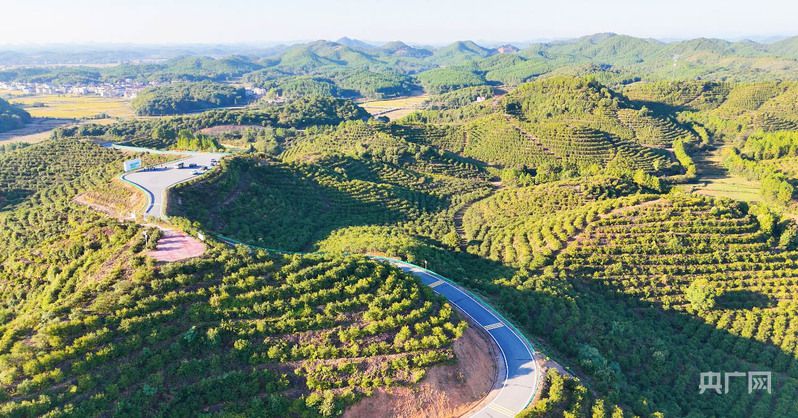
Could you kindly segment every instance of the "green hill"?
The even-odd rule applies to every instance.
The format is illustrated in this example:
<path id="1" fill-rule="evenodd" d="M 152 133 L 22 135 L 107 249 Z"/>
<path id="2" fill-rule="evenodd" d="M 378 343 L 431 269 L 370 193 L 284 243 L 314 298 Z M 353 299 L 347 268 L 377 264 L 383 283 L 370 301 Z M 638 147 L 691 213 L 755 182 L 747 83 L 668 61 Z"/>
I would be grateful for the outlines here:
<path id="1" fill-rule="evenodd" d="M 483 76 L 477 71 L 467 66 L 453 67 L 431 69 L 418 75 L 418 78 L 427 93 L 438 94 L 467 87 L 484 85 L 486 82 Z"/>
<path id="2" fill-rule="evenodd" d="M 773 43 L 768 46 L 768 50 L 780 56 L 784 57 L 798 60 L 798 37 L 791 37 Z"/>
<path id="3" fill-rule="evenodd" d="M 636 77 L 648 80 L 694 79 L 698 78 L 714 80 L 751 80 L 785 78 L 795 79 L 794 72 L 798 67 L 794 55 L 790 55 L 789 43 L 769 45 L 750 42 L 734 42 L 704 38 L 668 43 L 608 33 L 599 34 L 562 42 L 534 45 L 520 52 L 524 57 L 543 58 L 556 68 L 588 64 L 606 65 L 622 69 Z M 614 80 L 620 82 L 623 78 Z"/>
<path id="4" fill-rule="evenodd" d="M 231 57 L 217 59 L 208 57 L 195 57 L 187 56 L 168 61 L 163 65 L 161 70 L 156 73 L 155 78 L 159 78 L 167 80 L 206 80 L 221 81 L 240 76 L 247 73 L 260 69 L 261 66 L 244 57 L 235 56 Z"/>
<path id="5" fill-rule="evenodd" d="M 413 47 L 406 44 L 400 41 L 395 41 L 384 44 L 380 47 L 385 53 L 394 56 L 400 57 L 423 58 L 430 56 L 432 52 L 426 49 Z"/>
<path id="6" fill-rule="evenodd" d="M 362 123 L 350 123 L 326 133 L 308 136 L 292 143 L 280 156 L 281 162 L 259 158 L 234 159 L 208 181 L 178 188 L 176 194 L 182 204 L 170 206 L 176 215 L 198 220 L 211 230 L 259 245 L 296 250 L 309 250 L 335 230 L 355 226 L 380 225 L 397 225 L 400 229 L 415 230 L 422 227 L 429 238 L 443 241 L 453 233 L 449 209 L 464 201 L 487 191 L 486 174 L 476 166 L 454 156 L 411 143 Z M 222 206 L 209 204 L 210 196 L 218 196 L 226 203 Z"/>
<path id="7" fill-rule="evenodd" d="M 138 115 L 154 116 L 196 112 L 213 108 L 231 106 L 241 106 L 248 102 L 243 88 L 238 88 L 224 84 L 208 82 L 200 83 L 173 83 L 161 86 L 152 87 L 142 90 L 132 102 L 131 105 Z"/>
<path id="8" fill-rule="evenodd" d="M 35 183 L 35 197 L 12 208 L 0 208 L 0 319 L 0 413 L 4 416 L 184 416 L 197 414 L 287 417 L 340 415 L 344 407 L 377 388 L 416 384 L 430 365 L 452 359 L 451 343 L 467 326 L 448 305 L 412 277 L 391 267 L 359 257 L 281 256 L 212 244 L 203 258 L 159 266 L 146 256 L 160 235 L 157 229 L 114 220 L 73 202 L 75 196 L 91 187 L 109 194 L 116 186 L 110 181 L 121 172 L 122 153 L 81 141 L 51 141 L 1 155 L 0 174 L 16 173 L 29 179 L 44 169 L 53 173 L 49 181 Z M 65 157 L 84 160 L 89 170 L 75 164 L 55 164 Z"/>
<path id="9" fill-rule="evenodd" d="M 298 45 L 290 48 L 280 56 L 278 67 L 284 70 L 292 72 L 309 72 L 319 67 L 331 65 L 357 67 L 362 67 L 376 64 L 379 62 L 367 53 L 363 52 L 338 43 L 326 41 L 319 41 L 308 44 Z"/>
<path id="10" fill-rule="evenodd" d="M 22 127 L 30 121 L 30 115 L 24 110 L 11 105 L 4 99 L 0 98 L 0 132 L 16 129 Z"/>
<path id="11" fill-rule="evenodd" d="M 493 49 L 483 47 L 471 41 L 458 41 L 444 47 L 434 50 L 430 59 L 434 62 L 443 66 L 464 64 L 470 61 L 474 61 L 495 54 Z"/>

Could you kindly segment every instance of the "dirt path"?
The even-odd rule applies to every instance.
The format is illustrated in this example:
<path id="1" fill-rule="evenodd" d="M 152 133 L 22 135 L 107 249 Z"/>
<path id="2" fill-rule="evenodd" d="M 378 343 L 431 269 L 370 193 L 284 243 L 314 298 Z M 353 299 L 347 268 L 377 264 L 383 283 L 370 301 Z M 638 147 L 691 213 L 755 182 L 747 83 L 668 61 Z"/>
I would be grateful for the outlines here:
<path id="1" fill-rule="evenodd" d="M 461 416 L 475 410 L 485 402 L 491 399 L 489 393 L 494 389 L 497 372 L 493 356 L 497 349 L 487 336 L 472 326 L 452 345 L 458 362 L 454 364 L 440 365 L 432 367 L 416 388 L 402 387 L 375 390 L 374 395 L 366 398 L 349 408 L 344 414 L 344 418 L 389 417 L 446 417 Z"/>

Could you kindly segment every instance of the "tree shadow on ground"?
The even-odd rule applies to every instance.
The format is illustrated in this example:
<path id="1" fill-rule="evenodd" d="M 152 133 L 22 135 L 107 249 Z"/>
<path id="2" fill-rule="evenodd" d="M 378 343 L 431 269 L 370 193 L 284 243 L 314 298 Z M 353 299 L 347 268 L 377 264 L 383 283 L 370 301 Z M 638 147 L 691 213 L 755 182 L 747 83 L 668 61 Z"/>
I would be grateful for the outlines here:
<path id="1" fill-rule="evenodd" d="M 755 308 L 771 308 L 776 306 L 778 301 L 774 298 L 758 292 L 747 290 L 734 290 L 725 292 L 715 299 L 716 304 L 715 309 L 743 309 L 747 310 Z"/>

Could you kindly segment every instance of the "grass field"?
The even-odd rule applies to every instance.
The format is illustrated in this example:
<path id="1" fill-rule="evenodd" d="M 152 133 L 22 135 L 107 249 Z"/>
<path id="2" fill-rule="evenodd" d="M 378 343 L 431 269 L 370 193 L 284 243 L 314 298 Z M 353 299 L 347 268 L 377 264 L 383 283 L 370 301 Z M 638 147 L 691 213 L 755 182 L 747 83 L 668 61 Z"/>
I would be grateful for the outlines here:
<path id="1" fill-rule="evenodd" d="M 687 186 L 689 190 L 694 191 L 707 196 L 728 198 L 740 201 L 749 202 L 758 202 L 762 200 L 762 196 L 760 190 L 761 184 L 757 181 L 748 179 L 742 176 L 731 173 L 722 166 L 722 148 L 718 148 L 705 155 L 696 156 L 695 161 L 698 168 L 699 176 L 699 184 Z"/>
<path id="2" fill-rule="evenodd" d="M 420 106 L 428 97 L 427 95 L 421 95 L 417 96 L 413 96 L 384 100 L 369 101 L 360 104 L 366 111 L 375 116 L 385 116 L 392 120 L 398 119 L 418 109 Z"/>
<path id="3" fill-rule="evenodd" d="M 13 97 L 11 102 L 22 104 L 26 110 L 34 117 L 65 118 L 77 119 L 93 117 L 104 112 L 111 117 L 133 117 L 134 113 L 128 100 L 119 98 L 109 98 L 94 96 L 50 95 L 39 95 L 37 96 Z M 37 107 L 33 104 L 42 104 L 42 107 Z"/>

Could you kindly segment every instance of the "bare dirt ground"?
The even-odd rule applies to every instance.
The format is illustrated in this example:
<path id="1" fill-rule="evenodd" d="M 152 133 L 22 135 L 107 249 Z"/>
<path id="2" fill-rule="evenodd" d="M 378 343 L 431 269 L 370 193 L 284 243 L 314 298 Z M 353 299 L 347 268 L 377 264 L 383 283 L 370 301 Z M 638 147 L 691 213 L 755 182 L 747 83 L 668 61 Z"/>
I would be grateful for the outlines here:
<path id="1" fill-rule="evenodd" d="M 162 229 L 163 235 L 158 241 L 155 249 L 148 252 L 148 256 L 160 262 L 174 262 L 200 256 L 204 254 L 206 247 L 201 241 L 181 231 L 168 229 Z"/>
<path id="2" fill-rule="evenodd" d="M 394 417 L 400 418 L 419 417 L 432 418 L 461 416 L 473 410 L 483 402 L 494 387 L 497 374 L 495 358 L 496 347 L 486 334 L 470 326 L 462 337 L 454 343 L 453 347 L 457 360 L 455 364 L 441 365 L 429 369 L 425 377 L 416 388 L 398 387 L 387 390 L 376 390 L 373 396 L 366 398 L 349 408 L 344 414 L 344 418 Z"/>
<path id="3" fill-rule="evenodd" d="M 103 213 L 109 216 L 117 218 L 121 220 L 125 219 L 119 215 L 114 209 L 108 206 L 92 201 L 90 197 L 85 193 L 75 197 L 73 200 L 77 203 L 82 205 L 87 206 L 95 211 Z"/>
<path id="4" fill-rule="evenodd" d="M 167 228 L 161 225 L 151 224 L 145 224 L 145 226 L 153 226 L 162 230 L 162 236 L 157 243 L 156 249 L 149 251 L 147 255 L 159 262 L 173 262 L 201 256 L 205 253 L 206 247 L 201 241 L 181 231 Z M 75 197 L 74 202 L 87 206 L 96 211 L 121 220 L 133 220 L 126 209 L 140 207 L 144 197 L 137 193 L 132 193 L 127 205 L 120 207 L 111 203 L 96 199 L 90 191 Z"/>
<path id="5" fill-rule="evenodd" d="M 111 194 L 108 189 L 87 191 L 77 196 L 74 201 L 81 204 L 120 220 L 136 220 L 131 212 L 141 212 L 146 205 L 146 199 L 142 193 L 130 185 L 115 179 L 109 187 L 114 190 Z"/>

